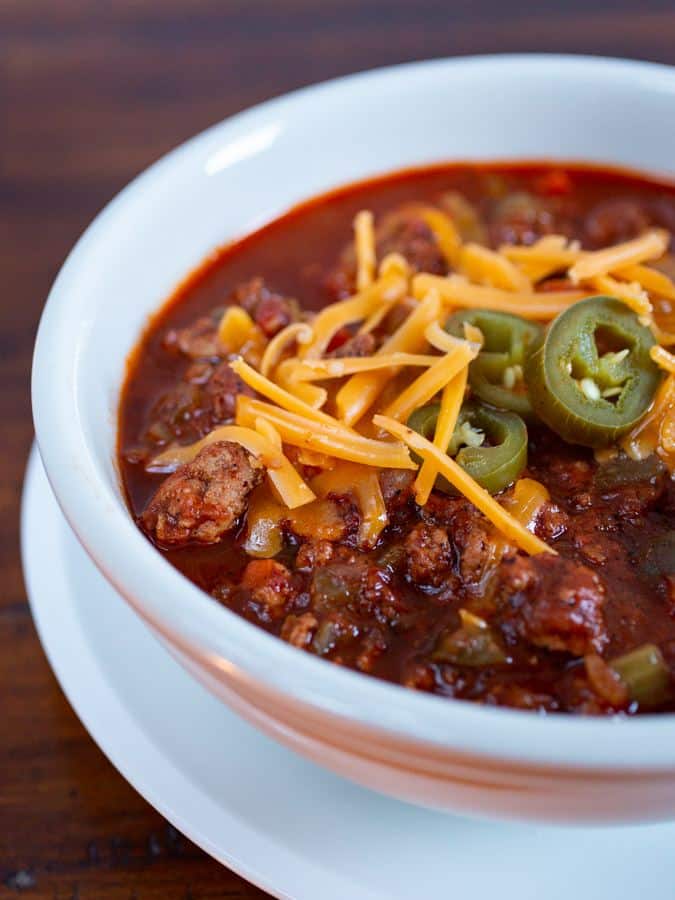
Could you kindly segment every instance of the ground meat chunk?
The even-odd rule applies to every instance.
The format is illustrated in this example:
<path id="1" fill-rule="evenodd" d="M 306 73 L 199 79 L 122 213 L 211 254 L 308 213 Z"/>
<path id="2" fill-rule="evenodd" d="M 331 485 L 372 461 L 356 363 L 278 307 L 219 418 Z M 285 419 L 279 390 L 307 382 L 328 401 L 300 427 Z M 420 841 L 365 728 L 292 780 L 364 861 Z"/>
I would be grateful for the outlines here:
<path id="1" fill-rule="evenodd" d="M 462 580 L 468 584 L 480 584 L 486 572 L 494 561 L 494 536 L 490 531 L 484 519 L 475 514 L 467 516 L 458 517 L 452 532 L 452 538 L 457 550 L 459 561 L 459 570 Z"/>
<path id="2" fill-rule="evenodd" d="M 215 543 L 232 527 L 245 510 L 250 492 L 262 479 L 263 469 L 259 462 L 238 444 L 227 442 L 217 442 L 202 449 L 192 462 L 182 465 L 162 483 L 141 516 L 140 522 L 145 531 L 164 546 L 175 546 L 190 542 Z"/>
<path id="3" fill-rule="evenodd" d="M 639 201 L 628 198 L 618 198 L 598 204 L 588 215 L 585 222 L 586 243 L 593 247 L 603 247 L 634 238 L 647 229 L 652 223 L 652 219 L 645 205 Z"/>
<path id="4" fill-rule="evenodd" d="M 272 337 L 288 324 L 297 320 L 299 316 L 299 308 L 296 300 L 277 293 L 268 288 L 263 278 L 257 277 L 236 287 L 232 295 L 232 300 L 248 312 L 267 337 Z"/>
<path id="5" fill-rule="evenodd" d="M 298 593 L 292 573 L 283 564 L 271 559 L 260 559 L 249 562 L 242 575 L 241 584 L 242 590 L 249 593 L 249 608 L 252 607 L 259 619 L 266 622 L 281 619 Z"/>
<path id="6" fill-rule="evenodd" d="M 569 515 L 556 504 L 546 500 L 537 514 L 536 531 L 537 535 L 547 542 L 554 541 L 566 532 L 569 526 Z"/>
<path id="7" fill-rule="evenodd" d="M 405 541 L 407 573 L 411 581 L 417 585 L 439 587 L 445 582 L 453 560 L 452 547 L 446 530 L 440 527 L 421 523 L 412 529 Z"/>
<path id="8" fill-rule="evenodd" d="M 398 209 L 383 217 L 376 230 L 376 255 L 380 262 L 386 254 L 397 253 L 403 255 L 414 271 L 430 272 L 436 274 L 446 274 L 448 270 L 446 261 L 430 228 L 419 216 L 409 209 Z M 356 259 L 352 242 L 343 251 L 339 264 L 324 278 L 324 286 L 332 299 L 343 299 L 356 291 Z"/>
<path id="9" fill-rule="evenodd" d="M 333 543 L 327 540 L 309 540 L 300 546 L 296 557 L 295 564 L 296 569 L 300 571 L 310 571 L 314 569 L 325 565 L 333 558 L 335 547 Z"/>
<path id="10" fill-rule="evenodd" d="M 434 689 L 436 680 L 432 666 L 428 663 L 416 662 L 408 665 L 404 670 L 402 677 L 402 684 L 406 687 L 414 690 L 431 691 Z"/>
<path id="11" fill-rule="evenodd" d="M 205 393 L 210 405 L 211 413 L 214 424 L 230 421 L 234 418 L 236 410 L 236 400 L 238 395 L 255 396 L 255 392 L 247 385 L 241 379 L 232 369 L 228 361 L 224 361 L 214 370 L 205 387 Z"/>
<path id="12" fill-rule="evenodd" d="M 364 357 L 372 355 L 375 351 L 377 344 L 375 337 L 370 333 L 364 333 L 355 335 L 347 340 L 327 355 L 329 358 Z"/>
<path id="13" fill-rule="evenodd" d="M 599 527 L 598 516 L 591 510 L 586 514 L 578 515 L 572 519 L 571 537 L 574 547 L 584 558 L 588 562 L 595 566 L 603 566 L 610 557 L 621 551 L 609 536 Z"/>
<path id="14" fill-rule="evenodd" d="M 379 472 L 380 485 L 390 523 L 407 516 L 412 507 L 413 501 L 413 495 L 412 488 L 415 477 L 415 473 L 408 470 L 392 469 L 385 469 Z"/>
<path id="15" fill-rule="evenodd" d="M 404 256 L 414 271 L 441 274 L 447 274 L 447 264 L 430 228 L 422 219 L 409 213 L 397 212 L 383 220 L 377 232 L 377 255 L 380 260 L 389 253 L 398 253 Z"/>
<path id="16" fill-rule="evenodd" d="M 433 492 L 425 508 L 425 516 L 446 528 L 453 544 L 457 560 L 457 567 L 461 580 L 468 586 L 477 585 L 481 583 L 485 575 L 495 563 L 495 536 L 487 520 L 465 497 L 451 497 L 439 492 Z"/>
<path id="17" fill-rule="evenodd" d="M 533 557 L 517 556 L 503 561 L 496 574 L 495 600 L 505 631 L 539 646 L 553 650 L 566 651 L 578 656 L 602 650 L 609 640 L 604 614 L 605 588 L 599 576 L 586 566 L 566 558 L 549 554 L 541 554 Z"/>
<path id="18" fill-rule="evenodd" d="M 562 204 L 554 198 L 545 198 L 522 191 L 511 193 L 498 201 L 495 206 L 489 227 L 489 241 L 495 248 L 504 243 L 513 244 L 531 244 L 543 235 L 554 233 L 568 234 L 571 230 L 571 225 L 561 208 Z"/>
<path id="19" fill-rule="evenodd" d="M 390 583 L 391 577 L 389 571 L 385 568 L 371 565 L 364 574 L 362 578 L 361 590 L 356 605 L 360 614 L 369 618 L 374 618 L 383 625 L 396 625 L 408 609 L 400 593 L 393 589 Z"/>
<path id="20" fill-rule="evenodd" d="M 309 647 L 318 626 L 318 620 L 312 613 L 307 612 L 298 616 L 294 615 L 289 615 L 284 621 L 280 634 L 281 638 L 296 647 L 303 649 Z"/>
<path id="21" fill-rule="evenodd" d="M 192 359 L 212 359 L 217 358 L 223 349 L 218 338 L 219 315 L 212 314 L 198 318 L 195 322 L 181 329 L 172 329 L 165 334 L 164 345 L 167 349 L 176 349 Z"/>

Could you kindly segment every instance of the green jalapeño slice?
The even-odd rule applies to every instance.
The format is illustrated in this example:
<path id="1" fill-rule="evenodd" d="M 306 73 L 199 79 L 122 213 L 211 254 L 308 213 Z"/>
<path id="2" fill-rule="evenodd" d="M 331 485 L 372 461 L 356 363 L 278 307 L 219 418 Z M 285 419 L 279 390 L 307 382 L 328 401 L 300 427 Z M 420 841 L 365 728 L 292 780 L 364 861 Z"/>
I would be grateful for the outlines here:
<path id="1" fill-rule="evenodd" d="M 517 414 L 488 407 L 478 403 L 469 402 L 462 407 L 447 453 L 483 487 L 493 495 L 515 482 L 527 463 L 528 432 L 524 422 Z M 440 409 L 439 404 L 431 404 L 413 412 L 408 420 L 408 426 L 428 439 L 433 440 Z M 445 478 L 438 477 L 435 487 L 448 493 L 456 493 Z"/>
<path id="2" fill-rule="evenodd" d="M 566 441 L 591 447 L 608 446 L 633 427 L 650 405 L 660 380 L 659 370 L 650 357 L 649 352 L 655 341 L 650 331 L 625 304 L 614 298 L 598 296 L 578 302 L 559 315 L 551 325 L 544 339 L 533 350 L 525 363 L 525 378 L 534 411 L 548 426 Z"/>
<path id="3" fill-rule="evenodd" d="M 464 324 L 468 323 L 480 329 L 484 338 L 484 345 L 479 355 L 471 364 L 469 371 L 469 381 L 474 394 L 481 400 L 499 408 L 513 411 L 526 418 L 531 417 L 532 410 L 523 376 L 523 366 L 529 349 L 541 336 L 542 330 L 539 325 L 511 314 L 490 310 L 469 309 L 455 313 L 446 321 L 445 329 L 456 337 L 464 337 Z"/>

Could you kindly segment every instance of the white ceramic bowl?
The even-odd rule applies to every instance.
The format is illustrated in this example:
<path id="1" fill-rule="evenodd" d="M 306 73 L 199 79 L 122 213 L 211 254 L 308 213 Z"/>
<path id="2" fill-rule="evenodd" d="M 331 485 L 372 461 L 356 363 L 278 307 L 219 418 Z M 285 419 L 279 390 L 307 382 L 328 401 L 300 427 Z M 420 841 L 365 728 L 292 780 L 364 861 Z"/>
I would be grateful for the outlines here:
<path id="1" fill-rule="evenodd" d="M 337 185 L 408 165 L 443 160 L 548 158 L 604 161 L 673 176 L 675 163 L 675 69 L 642 63 L 557 56 L 507 56 L 435 61 L 392 68 L 343 79 L 277 99 L 221 123 L 169 154 L 126 188 L 94 221 L 68 258 L 52 289 L 39 329 L 33 370 L 33 403 L 38 442 L 52 487 L 73 529 L 98 566 L 185 666 L 229 705 L 270 734 L 314 760 L 378 790 L 422 804 L 479 815 L 582 822 L 656 820 L 675 816 L 675 715 L 646 716 L 631 720 L 546 717 L 426 696 L 330 665 L 291 647 L 226 610 L 178 574 L 139 533 L 123 502 L 114 459 L 118 397 L 126 359 L 146 320 L 181 279 L 215 247 L 264 223 L 298 201 Z"/>

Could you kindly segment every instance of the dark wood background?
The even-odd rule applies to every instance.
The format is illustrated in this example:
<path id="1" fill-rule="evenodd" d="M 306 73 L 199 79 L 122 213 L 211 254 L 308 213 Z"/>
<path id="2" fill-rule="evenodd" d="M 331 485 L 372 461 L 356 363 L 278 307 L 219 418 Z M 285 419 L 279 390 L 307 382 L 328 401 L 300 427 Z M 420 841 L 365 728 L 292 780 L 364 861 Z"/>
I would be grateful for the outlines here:
<path id="1" fill-rule="evenodd" d="M 0 481 L 0 895 L 91 900 L 250 898 L 266 896 L 204 855 L 157 814 L 121 778 L 91 741 L 62 695 L 43 656 L 30 617 L 21 576 L 17 528 L 23 467 L 32 436 L 28 386 L 30 357 L 36 325 L 47 291 L 68 249 L 95 213 L 132 177 L 167 150 L 212 123 L 258 101 L 311 82 L 370 67 L 432 56 L 508 51 L 566 51 L 637 57 L 675 64 L 675 7 L 672 0 L 478 0 L 97 0 L 0 0 L 0 431 L 2 447 Z"/>

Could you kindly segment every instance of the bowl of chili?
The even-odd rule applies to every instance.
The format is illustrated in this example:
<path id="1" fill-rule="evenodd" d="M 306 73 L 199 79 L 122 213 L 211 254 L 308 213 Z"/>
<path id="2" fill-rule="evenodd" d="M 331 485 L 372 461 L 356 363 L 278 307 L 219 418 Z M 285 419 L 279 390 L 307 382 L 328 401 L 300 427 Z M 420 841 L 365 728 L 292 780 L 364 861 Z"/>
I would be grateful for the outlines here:
<path id="1" fill-rule="evenodd" d="M 675 814 L 675 761 L 668 589 L 673 544 L 670 474 L 668 312 L 668 229 L 675 216 L 670 118 L 675 95 L 675 73 L 667 67 L 611 60 L 535 56 L 433 61 L 354 76 L 274 100 L 216 126 L 160 160 L 119 195 L 83 234 L 55 282 L 40 324 L 33 369 L 33 405 L 38 443 L 52 487 L 75 533 L 104 574 L 192 674 L 255 725 L 314 760 L 364 784 L 410 801 L 476 815 L 583 822 L 659 821 Z M 336 230 L 370 209 L 381 226 L 370 258 L 358 243 L 370 220 L 358 217 L 356 251 L 340 255 Z M 499 581 L 487 593 L 482 571 L 464 572 L 477 546 L 498 560 Z M 427 314 L 419 348 L 400 338 L 406 319 Z M 330 323 L 328 296 L 335 307 L 361 310 L 341 334 Z M 265 524 L 275 503 L 289 510 L 275 536 Z M 530 502 L 546 514 L 535 524 L 517 518 Z M 447 221 L 461 236 L 450 248 Z M 415 215 L 386 217 L 413 204 Z M 372 488 L 357 489 L 364 468 Z M 230 246 L 195 268 L 227 240 Z M 282 302 L 300 296 L 303 310 Z"/>

